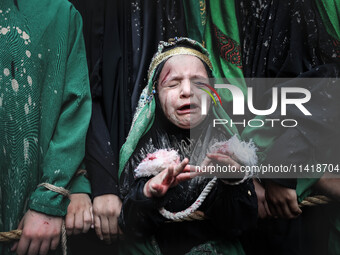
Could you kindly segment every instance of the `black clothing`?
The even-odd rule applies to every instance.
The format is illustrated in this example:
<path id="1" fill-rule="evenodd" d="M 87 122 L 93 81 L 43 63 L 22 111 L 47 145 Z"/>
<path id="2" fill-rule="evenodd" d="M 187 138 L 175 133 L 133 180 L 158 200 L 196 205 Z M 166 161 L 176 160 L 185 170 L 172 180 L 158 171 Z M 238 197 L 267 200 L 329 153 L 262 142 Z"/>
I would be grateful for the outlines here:
<path id="1" fill-rule="evenodd" d="M 166 223 L 166 219 L 157 211 L 163 206 L 170 211 L 181 211 L 187 208 L 193 203 L 210 180 L 202 177 L 197 177 L 191 180 L 183 182 L 172 188 L 161 198 L 148 198 L 144 196 L 143 191 L 144 184 L 152 177 L 134 178 L 134 170 L 148 153 L 152 153 L 159 149 L 173 149 L 178 151 L 182 160 L 186 157 L 190 158 L 190 164 L 196 165 L 200 163 L 201 156 L 207 152 L 201 150 L 211 146 L 202 146 L 205 142 L 214 143 L 218 141 L 224 141 L 228 139 L 222 130 L 212 132 L 211 127 L 203 130 L 204 124 L 212 121 L 208 118 L 196 129 L 202 129 L 202 134 L 197 140 L 189 137 L 193 132 L 181 129 L 169 122 L 164 115 L 158 104 L 156 104 L 156 117 L 153 125 L 146 135 L 141 139 L 135 151 L 129 160 L 120 178 L 120 192 L 123 205 L 119 220 L 119 225 L 124 233 L 133 238 L 145 238 L 154 234 L 163 254 L 183 254 L 195 246 L 214 239 L 232 239 L 238 237 L 245 231 L 254 226 L 257 218 L 257 200 L 253 184 L 251 180 L 239 185 L 231 186 L 225 184 L 219 179 L 199 209 L 205 213 L 207 220 L 201 221 L 174 223 Z"/>
<path id="2" fill-rule="evenodd" d="M 104 0 L 98 1 L 80 0 L 70 0 L 83 16 L 85 41 L 87 48 L 88 61 L 91 78 L 91 88 L 93 103 L 93 109 L 91 122 L 87 137 L 86 160 L 92 186 L 92 196 L 94 197 L 105 194 L 118 194 L 117 186 L 118 158 L 120 149 L 128 133 L 133 115 L 142 89 L 146 83 L 147 71 L 153 55 L 157 48 L 158 42 L 162 40 L 167 41 L 170 37 L 181 36 L 186 36 L 186 28 L 182 1 L 174 0 L 146 1 L 128 1 L 124 0 L 116 1 Z"/>
<path id="3" fill-rule="evenodd" d="M 313 0 L 265 1 L 244 0 L 238 1 L 236 5 L 242 48 L 243 73 L 246 78 L 319 78 L 338 77 L 340 73 L 340 63 L 335 46 L 334 39 L 327 33 L 317 8 Z M 268 165 L 292 164 L 296 165 L 310 163 L 312 159 L 321 162 L 332 162 L 338 158 L 335 154 L 331 155 L 323 153 L 330 147 L 340 142 L 339 137 L 340 116 L 338 112 L 339 106 L 340 87 L 334 84 L 335 80 L 325 79 L 306 84 L 292 79 L 281 84 L 276 87 L 303 87 L 311 92 L 311 100 L 304 106 L 311 111 L 312 116 L 306 116 L 293 105 L 287 108 L 286 119 L 295 119 L 300 124 L 295 128 L 281 128 L 281 134 L 277 139 L 274 144 L 267 152 L 267 156 L 263 164 Z M 272 90 L 273 84 L 259 84 L 255 82 L 247 85 L 253 88 L 254 105 L 259 109 L 267 109 L 271 106 Z M 296 185 L 296 179 L 275 179 L 276 182 L 284 186 L 295 189 Z M 273 119 L 283 119 L 279 108 L 274 114 L 267 116 Z M 247 118 L 252 119 L 253 115 L 249 114 Z"/>
<path id="4" fill-rule="evenodd" d="M 236 3 L 242 50 L 243 73 L 246 78 L 324 78 L 324 80 L 315 80 L 306 86 L 293 80 L 282 83 L 279 87 L 303 87 L 311 91 L 311 100 L 304 106 L 311 111 L 312 116 L 304 116 L 295 106 L 287 109 L 287 119 L 296 119 L 299 123 L 296 128 L 282 128 L 272 147 L 266 152 L 267 156 L 263 164 L 280 165 L 297 165 L 314 162 L 319 162 L 327 163 L 339 160 L 336 150 L 330 153 L 328 148 L 335 148 L 339 140 L 340 107 L 339 102 L 340 91 L 339 80 L 328 79 L 328 77 L 339 77 L 340 64 L 337 50 L 333 45 L 340 45 L 327 32 L 320 16 L 317 6 L 313 0 L 264 1 L 250 0 L 243 0 Z M 303 214 L 294 220 L 273 220 L 259 221 L 258 229 L 244 238 L 244 247 L 248 254 L 282 254 L 304 254 L 304 237 L 307 224 L 306 225 L 305 208 Z M 274 84 L 247 84 L 253 88 L 255 103 L 258 109 L 269 109 L 271 102 L 271 91 Z M 274 179 L 276 183 L 289 188 L 296 189 L 296 179 Z M 279 112 L 275 112 L 270 118 L 283 119 Z M 310 242 L 309 247 L 315 247 L 316 243 Z M 249 115 L 249 120 L 255 116 Z M 315 225 L 315 221 L 309 223 Z"/>

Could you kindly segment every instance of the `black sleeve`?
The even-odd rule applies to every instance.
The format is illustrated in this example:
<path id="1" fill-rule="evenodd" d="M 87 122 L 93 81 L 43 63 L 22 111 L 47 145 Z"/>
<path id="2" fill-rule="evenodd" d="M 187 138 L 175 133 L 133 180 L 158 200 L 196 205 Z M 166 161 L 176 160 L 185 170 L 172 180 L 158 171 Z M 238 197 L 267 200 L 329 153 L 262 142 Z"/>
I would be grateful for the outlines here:
<path id="1" fill-rule="evenodd" d="M 123 201 L 122 209 L 119 218 L 118 222 L 120 227 L 124 233 L 129 236 L 133 236 L 137 238 L 142 238 L 154 234 L 160 226 L 164 223 L 165 219 L 158 211 L 158 209 L 161 205 L 159 199 L 155 198 L 148 198 L 144 195 L 143 190 L 145 183 L 149 180 L 146 178 L 142 178 L 137 180 L 128 194 Z"/>
<path id="2" fill-rule="evenodd" d="M 203 209 L 207 218 L 210 219 L 214 227 L 218 232 L 231 237 L 238 237 L 244 232 L 256 226 L 257 218 L 257 199 L 254 186 L 251 179 L 239 185 L 228 185 L 219 180 L 218 181 L 216 187 L 215 192 L 209 194 L 206 200 L 207 201 L 206 205 L 203 205 Z"/>
<path id="3" fill-rule="evenodd" d="M 208 196 L 200 209 L 206 213 L 207 221 L 211 220 L 212 224 L 209 228 L 214 228 L 217 232 L 226 236 L 235 237 L 240 236 L 240 234 L 256 225 L 257 217 L 257 199 L 254 187 L 251 181 L 240 185 L 233 186 L 224 184 L 218 180 L 216 187 Z M 165 223 L 166 219 L 158 212 L 158 208 L 162 207 L 166 202 L 161 199 L 149 198 L 145 197 L 143 193 L 143 188 L 148 179 L 138 179 L 135 184 L 123 201 L 122 210 L 119 219 L 119 224 L 122 230 L 125 234 L 139 238 L 152 235 L 157 232 L 160 227 Z M 201 228 L 203 232 L 206 226 Z M 176 226 L 180 229 L 179 225 Z"/>
<path id="4" fill-rule="evenodd" d="M 110 136 L 106 125 L 104 119 L 101 106 L 99 100 L 93 100 L 92 111 L 92 115 L 89 128 L 87 135 L 86 148 L 86 166 L 91 182 L 92 196 L 93 198 L 104 194 L 113 194 L 118 195 L 118 168 L 114 163 L 114 155 L 110 143 Z"/>
<path id="5" fill-rule="evenodd" d="M 328 32 L 318 9 L 314 1 L 272 1 L 271 4 L 261 6 L 258 2 L 256 8 L 250 4 L 236 4 L 238 22 L 241 28 L 240 36 L 243 50 L 242 54 L 243 62 L 243 73 L 246 78 L 286 78 L 290 77 L 311 78 L 307 81 L 297 80 L 291 84 L 283 84 L 283 87 L 304 87 L 312 93 L 310 102 L 304 106 L 313 114 L 307 117 L 301 115 L 294 105 L 288 109 L 286 117 L 282 115 L 270 116 L 271 119 L 296 119 L 299 125 L 295 128 L 283 128 L 277 136 L 272 147 L 266 152 L 267 156 L 262 165 L 293 165 L 308 164 L 313 160 L 319 163 L 329 163 L 338 162 L 338 156 L 329 152 L 331 147 L 335 153 L 339 139 L 339 79 L 328 82 L 329 77 L 339 77 L 339 57 L 336 40 Z M 272 87 L 269 81 L 267 85 L 262 80 L 260 86 L 253 86 L 255 104 L 264 108 L 271 105 L 271 97 Z M 288 179 L 271 179 L 276 183 L 289 188 L 296 189 L 296 177 Z M 265 138 L 271 133 L 262 131 L 260 127 L 257 135 Z M 259 11 L 267 14 L 260 18 L 253 14 Z M 293 18 L 297 13 L 301 13 L 299 19 Z M 324 78 L 323 82 L 318 80 L 311 81 L 315 78 Z M 275 16 L 275 19 L 266 19 L 271 16 Z M 312 23 L 309 15 L 313 15 Z"/>
<path id="6" fill-rule="evenodd" d="M 118 174 L 117 159 L 116 159 L 111 146 L 111 141 L 109 131 L 104 116 L 102 104 L 102 81 L 101 77 L 102 67 L 102 57 L 96 64 L 93 72 L 91 76 L 91 91 L 93 103 L 92 106 L 92 114 L 86 140 L 86 167 L 88 171 L 91 182 L 92 193 L 92 197 L 94 197 L 106 194 L 113 194 L 118 195 Z"/>
<path id="7" fill-rule="evenodd" d="M 84 28 L 83 30 L 86 47 L 87 59 L 90 76 L 91 93 L 93 102 L 92 109 L 92 114 L 89 128 L 86 140 L 86 154 L 85 158 L 86 166 L 90 178 L 93 197 L 105 194 L 118 194 L 118 181 L 116 163 L 116 159 L 110 144 L 110 136 L 108 127 L 104 116 L 103 97 L 103 43 L 105 23 L 105 19 L 106 1 L 72 0 L 71 1 L 81 14 L 83 19 Z"/>

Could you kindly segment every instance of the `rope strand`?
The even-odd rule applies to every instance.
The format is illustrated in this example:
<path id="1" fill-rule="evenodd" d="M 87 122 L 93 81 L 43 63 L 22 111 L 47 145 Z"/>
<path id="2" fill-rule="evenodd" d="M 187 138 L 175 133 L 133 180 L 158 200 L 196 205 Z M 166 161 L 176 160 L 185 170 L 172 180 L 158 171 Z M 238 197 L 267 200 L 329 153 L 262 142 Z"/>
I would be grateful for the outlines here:
<path id="1" fill-rule="evenodd" d="M 198 197 L 193 204 L 183 211 L 179 212 L 171 212 L 167 210 L 163 207 L 159 210 L 160 214 L 167 219 L 178 222 L 185 221 L 199 220 L 201 218 L 194 214 L 193 214 L 201 205 L 202 204 L 216 182 L 218 177 L 214 177 L 206 186 Z"/>
<path id="2" fill-rule="evenodd" d="M 0 232 L 0 242 L 10 242 L 14 241 L 19 240 L 22 234 L 22 230 L 11 230 L 13 231 L 4 232 Z M 66 197 L 69 197 L 70 193 L 69 191 L 62 187 L 58 187 L 54 185 L 47 183 L 42 183 L 37 186 L 39 187 L 44 187 L 49 190 L 53 191 L 62 195 Z M 67 238 L 65 222 L 64 219 L 62 223 L 61 234 L 61 243 L 63 255 L 67 255 Z"/>
<path id="3" fill-rule="evenodd" d="M 174 221 L 177 222 L 188 221 L 199 220 L 203 220 L 207 219 L 205 216 L 204 212 L 198 210 L 187 210 L 192 208 L 190 206 L 189 208 L 181 212 L 173 213 L 175 212 L 170 212 L 163 208 L 160 209 L 160 211 L 161 215 L 170 220 L 172 220 L 167 222 L 170 222 Z M 299 208 L 306 207 L 322 205 L 325 205 L 333 201 L 329 198 L 325 196 L 321 195 L 315 195 L 317 196 L 307 197 L 299 204 Z M 194 205 L 197 202 L 195 201 Z M 204 189 L 202 192 L 203 193 Z"/>
<path id="4" fill-rule="evenodd" d="M 62 187 L 60 187 L 47 183 L 42 183 L 37 186 L 39 187 L 45 187 L 47 189 L 60 194 L 66 197 L 69 197 L 70 196 L 70 192 L 66 189 Z"/>

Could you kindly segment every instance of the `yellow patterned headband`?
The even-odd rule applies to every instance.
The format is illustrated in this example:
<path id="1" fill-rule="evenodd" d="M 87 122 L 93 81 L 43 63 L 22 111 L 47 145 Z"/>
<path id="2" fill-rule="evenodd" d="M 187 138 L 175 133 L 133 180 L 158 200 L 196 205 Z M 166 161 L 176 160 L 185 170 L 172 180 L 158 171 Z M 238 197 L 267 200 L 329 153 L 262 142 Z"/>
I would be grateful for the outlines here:
<path id="1" fill-rule="evenodd" d="M 148 78 L 149 80 L 154 70 L 159 64 L 173 56 L 180 55 L 188 55 L 195 56 L 202 60 L 202 61 L 208 65 L 211 70 L 213 69 L 211 62 L 209 58 L 209 57 L 198 51 L 194 49 L 185 47 L 177 47 L 175 48 L 167 51 L 158 55 L 153 59 L 149 69 Z"/>

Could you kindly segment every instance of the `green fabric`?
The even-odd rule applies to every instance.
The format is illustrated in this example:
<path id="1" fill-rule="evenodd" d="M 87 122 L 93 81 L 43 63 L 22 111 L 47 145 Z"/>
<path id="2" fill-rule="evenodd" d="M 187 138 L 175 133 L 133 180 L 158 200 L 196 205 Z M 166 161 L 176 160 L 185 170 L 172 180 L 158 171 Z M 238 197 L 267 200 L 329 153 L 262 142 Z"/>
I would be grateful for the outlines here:
<path id="1" fill-rule="evenodd" d="M 206 0 L 186 0 L 188 1 L 183 1 L 185 13 L 186 23 L 186 25 L 188 36 L 194 40 L 200 42 L 205 48 L 205 40 L 204 36 L 207 19 L 207 17 Z"/>
<path id="2" fill-rule="evenodd" d="M 28 208 L 51 215 L 65 216 L 69 200 L 61 195 L 42 187 L 36 188 L 38 184 L 45 182 L 61 187 L 69 188 L 72 177 L 80 165 L 84 157 L 85 139 L 91 113 L 91 103 L 85 50 L 82 33 L 82 20 L 80 15 L 67 0 L 18 0 L 19 11 L 12 0 L 0 0 L 0 25 L 2 26 L 0 38 L 0 172 L 1 185 L 0 190 L 0 231 L 7 231 L 15 228 Z"/>
<path id="3" fill-rule="evenodd" d="M 220 104 L 218 104 L 213 106 L 212 110 L 215 118 L 227 120 L 227 124 L 222 125 L 225 129 L 227 134 L 228 134 L 231 136 L 235 135 L 236 134 L 240 139 L 239 133 L 235 125 L 234 126 L 230 126 L 231 120 L 229 116 L 224 109 Z"/>
<path id="4" fill-rule="evenodd" d="M 140 112 L 137 112 L 138 117 L 136 116 L 137 120 L 133 123 L 126 141 L 123 145 L 120 151 L 119 162 L 119 170 L 118 177 L 120 177 L 125 165 L 137 146 L 138 142 L 143 135 L 145 135 L 152 125 L 154 120 L 155 104 L 154 98 L 150 103 L 143 106 Z"/>
<path id="5" fill-rule="evenodd" d="M 213 76 L 219 78 L 227 78 L 230 83 L 238 86 L 243 92 L 246 98 L 247 92 L 247 87 L 244 81 L 243 77 L 241 55 L 241 50 L 237 20 L 234 1 L 225 1 L 221 0 L 207 1 L 202 1 L 190 0 L 188 1 L 184 1 L 184 7 L 185 11 L 188 36 L 202 43 L 208 50 L 213 67 Z M 231 109 L 233 97 L 230 91 L 225 89 L 217 89 L 217 91 L 220 95 L 223 102 L 224 109 Z M 228 54 L 221 49 L 221 44 L 228 48 Z M 219 30 L 219 34 L 215 32 Z"/>
<path id="6" fill-rule="evenodd" d="M 69 190 L 71 194 L 80 193 L 84 193 L 91 194 L 91 187 L 90 182 L 86 176 L 82 174 L 78 176 L 74 176 L 71 182 Z"/>
<path id="7" fill-rule="evenodd" d="M 252 127 L 246 126 L 241 135 L 243 140 L 248 140 L 252 139 L 253 141 L 256 145 L 258 149 L 257 155 L 258 153 L 259 163 L 260 163 L 265 159 L 268 151 L 274 142 L 277 137 L 281 134 L 281 129 L 277 128 L 273 128 L 269 125 L 265 125 L 261 127 Z M 265 122 L 266 116 L 257 116 L 253 119 L 258 119 L 264 121 L 264 124 Z"/>
<path id="8" fill-rule="evenodd" d="M 71 194 L 78 193 L 84 193 L 91 194 L 91 185 L 89 180 L 86 175 L 82 174 L 78 175 L 76 174 L 72 179 L 69 189 Z M 84 161 L 83 161 L 79 167 L 78 170 L 80 169 L 84 169 L 85 171 L 86 167 Z"/>
<path id="9" fill-rule="evenodd" d="M 299 203 L 303 201 L 306 197 L 310 196 L 312 192 L 312 186 L 320 179 L 316 178 L 305 179 L 299 178 L 301 179 L 297 179 L 296 194 L 297 192 L 298 201 Z"/>
<path id="10" fill-rule="evenodd" d="M 340 1 L 338 0 L 316 0 L 316 4 L 319 10 L 322 19 L 328 33 L 335 38 L 335 39 L 340 40 Z"/>

